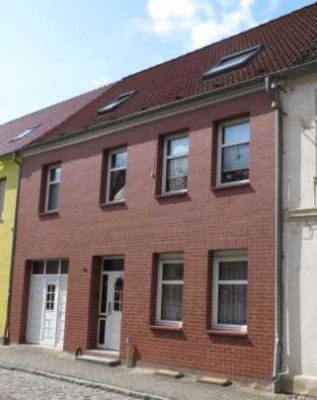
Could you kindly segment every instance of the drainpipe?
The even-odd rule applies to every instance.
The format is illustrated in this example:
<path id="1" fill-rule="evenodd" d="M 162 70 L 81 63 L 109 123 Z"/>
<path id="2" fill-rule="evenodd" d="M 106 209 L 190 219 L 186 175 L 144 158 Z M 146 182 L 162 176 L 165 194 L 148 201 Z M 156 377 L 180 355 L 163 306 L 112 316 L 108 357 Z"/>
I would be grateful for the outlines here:
<path id="1" fill-rule="evenodd" d="M 286 115 L 281 108 L 280 93 L 281 90 L 286 91 L 274 82 L 271 77 L 266 77 L 265 82 L 266 92 L 273 97 L 272 108 L 275 112 L 275 194 L 275 336 L 274 349 L 273 372 L 273 387 L 274 393 L 280 393 L 280 375 L 282 364 L 282 344 L 283 322 L 283 282 L 282 278 L 283 260 L 283 209 L 282 188 L 283 160 L 283 116 Z"/>
<path id="2" fill-rule="evenodd" d="M 18 215 L 19 201 L 20 189 L 21 175 L 22 163 L 18 160 L 17 153 L 13 153 L 12 158 L 14 162 L 18 165 L 18 181 L 16 199 L 16 204 L 14 222 L 13 230 L 12 245 L 11 256 L 10 269 L 9 286 L 7 298 L 7 308 L 6 319 L 3 344 L 5 345 L 9 344 L 10 321 L 11 299 L 12 288 L 13 280 L 14 264 L 16 244 L 16 239 L 17 223 Z"/>
<path id="3" fill-rule="evenodd" d="M 315 167 L 314 186 L 314 197 L 315 195 L 314 202 L 314 207 L 317 207 L 317 90 L 315 90 L 315 151 Z"/>

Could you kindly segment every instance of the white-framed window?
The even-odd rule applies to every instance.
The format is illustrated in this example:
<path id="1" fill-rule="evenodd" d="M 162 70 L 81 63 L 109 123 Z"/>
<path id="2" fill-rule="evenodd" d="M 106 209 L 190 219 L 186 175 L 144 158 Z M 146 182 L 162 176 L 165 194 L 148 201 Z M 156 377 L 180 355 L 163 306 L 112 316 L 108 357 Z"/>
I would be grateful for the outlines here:
<path id="1" fill-rule="evenodd" d="M 46 188 L 45 207 L 45 212 L 51 212 L 58 211 L 59 203 L 59 191 L 61 180 L 61 164 L 49 166 L 47 173 L 47 184 Z"/>
<path id="2" fill-rule="evenodd" d="M 250 124 L 248 119 L 241 120 L 225 123 L 219 126 L 218 140 L 217 171 L 217 185 L 221 186 L 228 185 L 237 184 L 249 181 L 249 155 L 250 133 Z"/>
<path id="3" fill-rule="evenodd" d="M 183 279 L 184 269 L 183 254 L 165 254 L 159 256 L 158 263 L 158 276 L 157 299 L 156 324 L 163 324 L 181 326 L 182 324 L 182 310 L 183 288 Z"/>
<path id="4" fill-rule="evenodd" d="M 189 138 L 187 134 L 179 134 L 175 135 L 167 136 L 164 141 L 163 158 L 162 185 L 162 193 L 165 194 L 181 192 L 185 192 L 187 189 L 188 167 L 189 142 Z"/>
<path id="5" fill-rule="evenodd" d="M 214 253 L 213 270 L 213 296 L 212 327 L 218 329 L 234 330 L 244 332 L 247 330 L 247 308 L 248 264 L 247 253 L 243 251 L 236 252 L 220 252 Z"/>
<path id="6" fill-rule="evenodd" d="M 68 261 L 64 259 L 62 260 L 36 260 L 32 261 L 32 265 L 31 272 L 32 275 L 67 275 L 68 273 Z"/>
<path id="7" fill-rule="evenodd" d="M 6 178 L 0 178 L 0 220 L 2 220 L 4 216 L 4 206 L 5 196 L 6 182 Z"/>
<path id="8" fill-rule="evenodd" d="M 106 202 L 108 203 L 123 202 L 125 199 L 126 175 L 127 165 L 127 148 L 121 148 L 109 152 L 108 157 L 107 179 L 106 198 Z"/>

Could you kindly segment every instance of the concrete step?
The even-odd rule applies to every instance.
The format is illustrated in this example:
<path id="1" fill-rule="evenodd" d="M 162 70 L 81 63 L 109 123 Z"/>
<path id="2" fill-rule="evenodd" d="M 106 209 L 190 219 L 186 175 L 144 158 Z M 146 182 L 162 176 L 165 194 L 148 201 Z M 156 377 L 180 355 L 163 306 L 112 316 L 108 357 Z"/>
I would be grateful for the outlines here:
<path id="1" fill-rule="evenodd" d="M 120 360 L 117 358 L 112 358 L 104 356 L 95 356 L 84 354 L 85 355 L 78 356 L 77 359 L 78 361 L 82 361 L 87 362 L 94 363 L 102 365 L 109 367 L 114 367 L 120 365 Z"/>
<path id="2" fill-rule="evenodd" d="M 85 351 L 84 355 L 95 357 L 105 358 L 110 359 L 118 360 L 119 358 L 119 352 L 117 351 L 108 350 L 96 349 L 90 349 Z"/>

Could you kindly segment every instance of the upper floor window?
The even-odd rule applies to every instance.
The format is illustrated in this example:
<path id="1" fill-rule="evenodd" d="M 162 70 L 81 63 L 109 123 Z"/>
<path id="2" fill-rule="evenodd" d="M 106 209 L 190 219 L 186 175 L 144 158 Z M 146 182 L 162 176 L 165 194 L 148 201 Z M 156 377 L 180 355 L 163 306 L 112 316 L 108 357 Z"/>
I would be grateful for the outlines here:
<path id="1" fill-rule="evenodd" d="M 213 275 L 213 328 L 246 331 L 247 327 L 247 305 L 248 267 L 247 254 L 240 251 L 238 252 L 223 252 L 215 253 L 214 258 Z"/>
<path id="2" fill-rule="evenodd" d="M 106 202 L 110 203 L 115 202 L 121 202 L 125 200 L 126 173 L 127 165 L 127 151 L 126 147 L 121 149 L 117 149 L 109 152 L 108 164 L 107 175 Z"/>
<path id="3" fill-rule="evenodd" d="M 61 180 L 61 165 L 59 164 L 57 165 L 53 165 L 48 167 L 47 174 L 46 199 L 45 197 L 45 212 L 53 212 L 58 210 L 59 202 L 59 191 Z"/>
<path id="4" fill-rule="evenodd" d="M 217 185 L 223 185 L 241 182 L 247 182 L 249 179 L 249 155 L 250 133 L 250 124 L 248 120 L 241 120 L 220 125 L 219 129 L 218 144 L 218 158 Z"/>
<path id="5" fill-rule="evenodd" d="M 178 192 L 183 192 L 187 190 L 188 164 L 189 142 L 188 135 L 181 134 L 166 137 L 164 143 L 163 168 L 163 176 L 162 189 L 163 194 L 166 194 Z"/>
<path id="6" fill-rule="evenodd" d="M 6 180 L 5 178 L 1 178 L 0 181 L 0 220 L 3 219 L 4 209 L 5 192 L 6 184 Z"/>

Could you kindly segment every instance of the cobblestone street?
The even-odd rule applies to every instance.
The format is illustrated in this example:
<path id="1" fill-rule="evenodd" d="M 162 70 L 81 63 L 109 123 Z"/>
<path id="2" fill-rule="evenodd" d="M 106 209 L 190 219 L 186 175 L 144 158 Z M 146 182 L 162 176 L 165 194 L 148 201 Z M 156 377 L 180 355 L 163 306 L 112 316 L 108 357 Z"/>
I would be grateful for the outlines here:
<path id="1" fill-rule="evenodd" d="M 47 400 L 57 400 L 61 399 L 74 400 L 85 400 L 89 399 L 94 400 L 126 400 L 132 398 L 113 393 L 108 393 L 102 390 L 95 389 L 43 377 L 16 371 L 8 371 L 0 369 L 0 400 L 18 400 L 22 399 Z"/>

